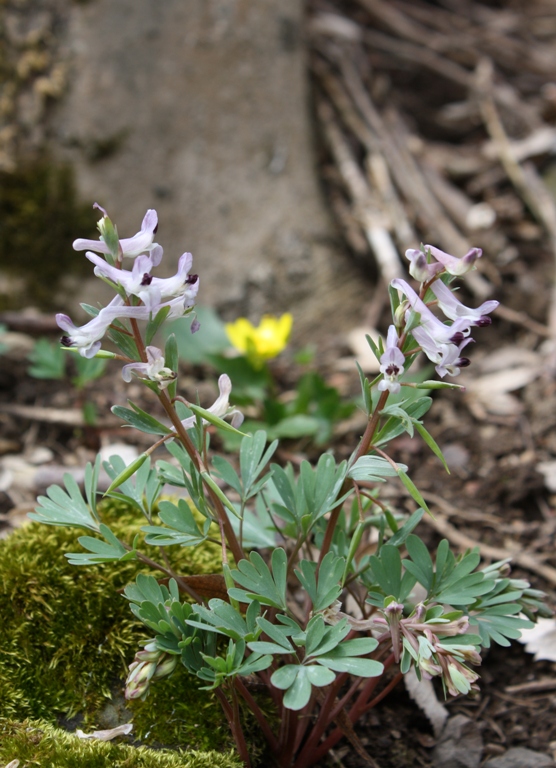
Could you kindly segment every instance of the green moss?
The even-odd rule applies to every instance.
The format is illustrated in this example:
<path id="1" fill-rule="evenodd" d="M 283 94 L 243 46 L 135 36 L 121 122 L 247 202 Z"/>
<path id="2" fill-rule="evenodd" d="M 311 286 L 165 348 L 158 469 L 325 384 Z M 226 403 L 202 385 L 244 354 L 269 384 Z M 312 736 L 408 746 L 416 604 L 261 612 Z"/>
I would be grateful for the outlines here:
<path id="1" fill-rule="evenodd" d="M 91 205 L 78 203 L 72 170 L 67 166 L 55 166 L 44 157 L 19 168 L 13 173 L 0 173 L 0 264 L 7 273 L 24 281 L 24 295 L 14 293 L 2 296 L 3 309 L 19 308 L 22 300 L 33 303 L 45 310 L 54 309 L 55 291 L 61 277 L 68 273 L 75 274 L 90 274 L 90 267 L 85 259 L 78 258 L 69 245 L 76 237 L 94 237 L 96 217 Z"/>
<path id="2" fill-rule="evenodd" d="M 134 618 L 120 591 L 143 569 L 137 561 L 82 568 L 69 565 L 63 553 L 81 550 L 77 540 L 83 531 L 30 523 L 0 543 L 0 619 L 3 628 L 2 649 L 0 656 L 0 722 L 39 718 L 52 723 L 81 713 L 89 727 L 108 727 L 129 719 L 131 710 L 137 736 L 145 741 L 168 746 L 229 747 L 231 740 L 218 702 L 207 692 L 198 690 L 201 682 L 181 668 L 169 679 L 153 684 L 147 700 L 120 706 L 117 702 L 123 691 L 127 668 L 146 633 Z M 211 544 L 194 550 L 177 547 L 169 548 L 168 553 L 173 567 L 182 574 L 211 573 L 220 568 L 220 552 L 217 546 Z M 116 533 L 130 541 L 145 519 L 121 503 L 103 504 L 102 516 Z M 106 708 L 117 722 L 106 723 Z M 158 551 L 151 547 L 149 554 L 158 558 Z"/>
<path id="3" fill-rule="evenodd" d="M 0 763 L 6 764 L 15 759 L 25 766 L 51 766 L 57 768 L 241 768 L 241 762 L 231 754 L 223 754 L 215 751 L 179 753 L 132 746 L 110 742 L 84 741 L 48 724 L 28 722 L 22 723 L 8 723 L 0 724 Z"/>

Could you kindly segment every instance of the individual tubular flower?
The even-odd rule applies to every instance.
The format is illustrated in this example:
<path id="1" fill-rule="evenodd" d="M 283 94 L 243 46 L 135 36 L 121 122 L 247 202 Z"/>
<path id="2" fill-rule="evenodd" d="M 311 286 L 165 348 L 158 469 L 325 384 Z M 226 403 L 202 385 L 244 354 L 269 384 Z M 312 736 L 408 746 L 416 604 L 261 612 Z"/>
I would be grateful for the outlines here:
<path id="1" fill-rule="evenodd" d="M 193 306 L 199 287 L 199 280 L 197 275 L 188 275 L 192 264 L 192 257 L 190 253 L 185 253 L 180 257 L 177 274 L 169 278 L 160 278 L 152 277 L 150 273 L 153 266 L 152 257 L 144 255 L 138 256 L 135 260 L 131 271 L 117 268 L 109 264 L 99 256 L 87 251 L 86 256 L 95 266 L 95 275 L 107 278 L 114 283 L 122 286 L 128 296 L 137 296 L 152 311 L 156 311 L 165 299 L 183 298 L 183 308 Z"/>
<path id="2" fill-rule="evenodd" d="M 141 254 L 149 252 L 153 254 L 153 263 L 156 267 L 162 257 L 162 248 L 157 244 L 153 242 L 158 225 L 157 211 L 149 209 L 143 219 L 140 231 L 132 237 L 119 240 L 120 258 L 127 257 L 135 257 Z M 100 241 L 79 238 L 74 241 L 73 246 L 74 250 L 90 250 L 104 254 L 109 254 L 110 250 L 104 235 L 106 225 L 109 220 L 105 210 L 97 204 L 94 205 L 104 213 L 103 218 L 99 221 L 98 226 L 100 233 Z"/>
<path id="3" fill-rule="evenodd" d="M 429 263 L 427 256 L 422 250 L 414 249 L 408 249 L 405 253 L 406 257 L 410 261 L 409 272 L 411 276 L 419 282 L 423 283 L 435 277 L 439 272 L 443 270 L 443 266 L 438 262 Z"/>
<path id="4" fill-rule="evenodd" d="M 261 367 L 265 361 L 274 358 L 286 347 L 291 331 L 293 320 L 291 313 L 285 313 L 279 318 L 268 315 L 264 316 L 257 327 L 253 326 L 246 318 L 240 318 L 236 321 L 226 325 L 226 330 L 229 340 L 236 349 L 246 355 L 255 367 Z"/>
<path id="5" fill-rule="evenodd" d="M 470 325 L 481 327 L 490 325 L 492 321 L 488 314 L 492 312 L 499 306 L 499 302 L 495 300 L 490 300 L 485 302 L 475 309 L 466 306 L 461 302 L 456 297 L 449 287 L 441 281 L 436 281 L 430 287 L 432 291 L 438 299 L 438 306 L 449 319 L 456 320 L 463 318 L 469 321 Z"/>
<path id="6" fill-rule="evenodd" d="M 389 391 L 394 394 L 399 392 L 401 387 L 398 378 L 404 371 L 405 356 L 401 351 L 398 346 L 399 341 L 396 329 L 394 325 L 390 325 L 387 337 L 386 347 L 384 352 L 380 359 L 380 372 L 384 375 L 384 379 L 378 383 L 378 389 L 381 391 Z"/>
<path id="7" fill-rule="evenodd" d="M 430 254 L 445 270 L 449 275 L 459 276 L 463 275 L 475 268 L 475 263 L 482 255 L 482 250 L 479 248 L 472 248 L 461 258 L 455 257 L 431 245 L 424 245 L 425 254 Z"/>
<path id="8" fill-rule="evenodd" d="M 430 361 L 434 363 L 437 374 L 442 378 L 446 375 L 458 376 L 462 367 L 467 367 L 470 363 L 469 359 L 461 355 L 462 349 L 474 340 L 469 337 L 464 339 L 459 344 L 451 343 L 438 343 L 435 339 L 429 332 L 426 326 L 419 326 L 412 330 L 412 335 Z"/>
<path id="9" fill-rule="evenodd" d="M 470 329 L 475 323 L 465 317 L 456 318 L 451 326 L 445 324 L 433 314 L 431 310 L 405 280 L 397 278 L 391 281 L 391 285 L 401 291 L 407 298 L 410 307 L 420 315 L 420 320 L 419 325 L 425 328 L 437 344 L 455 344 L 459 343 L 470 334 Z"/>
<path id="10" fill-rule="evenodd" d="M 152 346 L 146 346 L 147 362 L 135 362 L 124 365 L 122 369 L 122 376 L 125 382 L 131 382 L 133 372 L 140 378 L 149 380 L 158 383 L 160 389 L 165 389 L 170 383 L 176 379 L 176 373 L 165 366 L 165 360 L 162 351 L 156 347 Z"/>
<path id="11" fill-rule="evenodd" d="M 215 402 L 207 410 L 213 415 L 222 419 L 228 416 L 232 416 L 231 423 L 236 429 L 242 424 L 244 417 L 242 413 L 237 409 L 230 406 L 229 399 L 232 387 L 231 380 L 227 374 L 222 374 L 218 379 L 219 395 Z M 190 429 L 194 427 L 196 423 L 196 417 L 194 415 L 185 419 L 181 423 L 185 429 Z M 208 423 L 205 419 L 203 423 Z"/>
<path id="12" fill-rule="evenodd" d="M 101 341 L 111 323 L 118 318 L 149 319 L 149 310 L 144 306 L 132 307 L 125 305 L 121 297 L 116 296 L 105 308 L 101 309 L 97 316 L 81 327 L 75 326 L 70 317 L 61 313 L 56 315 L 56 321 L 59 327 L 67 333 L 60 339 L 63 346 L 77 348 L 81 356 L 88 358 L 94 357 L 101 347 Z"/>

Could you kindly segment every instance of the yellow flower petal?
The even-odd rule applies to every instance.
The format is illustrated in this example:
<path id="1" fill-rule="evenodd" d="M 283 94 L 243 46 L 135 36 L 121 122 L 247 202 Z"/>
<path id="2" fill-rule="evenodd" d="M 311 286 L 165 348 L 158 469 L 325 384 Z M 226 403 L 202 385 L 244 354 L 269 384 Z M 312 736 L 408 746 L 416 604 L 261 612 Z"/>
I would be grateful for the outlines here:
<path id="1" fill-rule="evenodd" d="M 265 314 L 258 327 L 254 327 L 246 318 L 240 318 L 234 323 L 226 324 L 226 332 L 233 346 L 241 352 L 245 354 L 255 363 L 274 358 L 286 347 L 292 327 L 293 319 L 291 313 L 286 313 L 279 318 Z"/>

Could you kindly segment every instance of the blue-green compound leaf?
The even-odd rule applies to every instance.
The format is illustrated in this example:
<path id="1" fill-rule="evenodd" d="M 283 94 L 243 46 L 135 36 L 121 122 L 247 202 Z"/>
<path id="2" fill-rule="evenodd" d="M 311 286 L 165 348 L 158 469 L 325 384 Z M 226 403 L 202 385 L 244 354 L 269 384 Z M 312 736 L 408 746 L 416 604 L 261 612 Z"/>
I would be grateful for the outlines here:
<path id="1" fill-rule="evenodd" d="M 168 501 L 162 501 L 159 505 L 159 517 L 168 527 L 151 525 L 142 527 L 141 530 L 147 534 L 145 539 L 146 543 L 159 546 L 167 546 L 177 544 L 184 546 L 194 546 L 206 540 L 210 526 L 210 520 L 205 520 L 203 531 L 200 530 L 194 517 L 191 509 L 184 499 L 180 499 L 177 505 Z"/>
<path id="2" fill-rule="evenodd" d="M 348 472 L 348 476 L 357 481 L 378 482 L 385 482 L 385 478 L 390 477 L 395 477 L 398 473 L 391 463 L 382 457 L 369 455 L 360 457 Z M 399 464 L 396 466 L 403 471 L 407 470 L 407 465 Z"/>
<path id="3" fill-rule="evenodd" d="M 39 505 L 33 513 L 29 513 L 29 518 L 45 524 L 72 527 L 85 528 L 99 532 L 99 523 L 96 517 L 96 510 L 87 504 L 84 500 L 76 480 L 67 472 L 63 478 L 65 490 L 58 486 L 52 485 L 46 490 L 47 496 L 38 496 Z"/>
<path id="4" fill-rule="evenodd" d="M 235 582 L 241 585 L 245 590 L 231 588 L 228 592 L 231 598 L 244 602 L 250 602 L 255 599 L 262 604 L 285 610 L 287 610 L 286 599 L 286 583 L 287 557 L 285 552 L 282 548 L 278 548 L 273 551 L 271 559 L 272 572 L 261 556 L 256 552 L 250 553 L 250 560 L 240 560 L 237 570 L 232 571 L 232 576 Z"/>
<path id="5" fill-rule="evenodd" d="M 315 656 L 316 662 L 336 672 L 344 672 L 361 677 L 375 677 L 381 675 L 384 670 L 383 664 L 375 660 L 357 657 L 370 653 L 376 649 L 378 642 L 372 638 L 358 638 L 345 641 L 332 650 L 322 655 Z"/>
<path id="6" fill-rule="evenodd" d="M 323 559 L 318 574 L 317 582 L 317 563 L 304 560 L 300 561 L 299 568 L 295 572 L 298 579 L 309 595 L 315 613 L 323 610 L 332 604 L 340 595 L 342 588 L 339 583 L 342 576 L 345 563 L 345 558 L 337 557 L 330 551 Z"/>
<path id="7" fill-rule="evenodd" d="M 100 524 L 99 531 L 105 540 L 105 542 L 97 538 L 86 536 L 81 537 L 77 540 L 89 553 L 68 553 L 65 555 L 72 565 L 89 565 L 117 561 L 123 561 L 137 558 L 137 553 L 126 549 L 106 525 Z"/>

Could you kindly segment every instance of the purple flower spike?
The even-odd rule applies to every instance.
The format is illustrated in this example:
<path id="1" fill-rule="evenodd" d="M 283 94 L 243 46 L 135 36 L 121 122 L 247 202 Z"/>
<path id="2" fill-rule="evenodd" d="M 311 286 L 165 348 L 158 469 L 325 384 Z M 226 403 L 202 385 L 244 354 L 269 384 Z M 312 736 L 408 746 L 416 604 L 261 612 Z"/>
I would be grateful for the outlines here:
<path id="1" fill-rule="evenodd" d="M 460 276 L 474 269 L 476 260 L 482 256 L 482 250 L 479 248 L 471 248 L 466 255 L 459 259 L 431 245 L 424 245 L 425 253 L 430 253 L 436 261 L 440 263 L 450 275 Z"/>
<path id="2" fill-rule="evenodd" d="M 160 246 L 153 242 L 158 225 L 158 218 L 155 210 L 149 209 L 143 219 L 140 231 L 130 238 L 126 238 L 119 241 L 122 255 L 133 258 L 141 254 L 157 249 L 158 264 L 162 255 L 162 250 Z M 76 239 L 73 244 L 74 250 L 91 250 L 97 253 L 108 254 L 110 251 L 101 234 L 100 240 Z M 105 211 L 97 204 L 94 205 L 104 212 L 104 216 L 107 216 Z M 102 232 L 102 219 L 99 225 Z"/>
<path id="3" fill-rule="evenodd" d="M 378 389 L 381 391 L 389 391 L 394 394 L 399 392 L 401 387 L 398 378 L 404 371 L 405 356 L 401 351 L 398 346 L 399 341 L 396 329 L 394 325 L 390 325 L 388 332 L 386 347 L 384 352 L 380 359 L 380 371 L 384 375 L 384 379 L 378 383 Z"/>
<path id="4" fill-rule="evenodd" d="M 431 289 L 438 300 L 438 305 L 442 311 L 449 319 L 456 320 L 464 317 L 471 325 L 483 327 L 492 323 L 491 319 L 487 316 L 498 307 L 499 302 L 494 300 L 487 301 L 475 309 L 467 307 L 459 301 L 449 287 L 440 281 L 437 281 L 431 285 Z"/>

